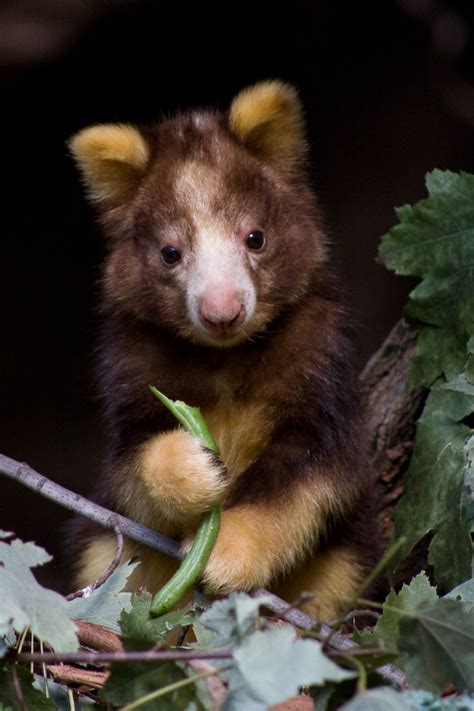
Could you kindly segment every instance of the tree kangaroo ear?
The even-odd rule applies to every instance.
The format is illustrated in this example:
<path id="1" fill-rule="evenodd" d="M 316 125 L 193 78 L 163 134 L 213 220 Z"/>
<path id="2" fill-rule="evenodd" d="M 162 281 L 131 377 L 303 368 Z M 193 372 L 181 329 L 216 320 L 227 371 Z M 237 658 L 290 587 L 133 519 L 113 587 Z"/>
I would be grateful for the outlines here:
<path id="1" fill-rule="evenodd" d="M 125 199 L 132 191 L 144 173 L 148 162 L 150 153 L 148 144 L 138 129 L 131 125 L 125 124 L 102 124 L 83 129 L 71 138 L 69 142 L 70 150 L 81 172 L 91 200 L 106 200 L 119 201 Z"/>
<path id="2" fill-rule="evenodd" d="M 278 169 L 290 173 L 298 164 L 305 153 L 304 123 L 301 103 L 294 87 L 279 80 L 261 82 L 247 88 L 240 92 L 232 102 L 229 114 L 229 127 L 232 133 L 251 151 Z"/>

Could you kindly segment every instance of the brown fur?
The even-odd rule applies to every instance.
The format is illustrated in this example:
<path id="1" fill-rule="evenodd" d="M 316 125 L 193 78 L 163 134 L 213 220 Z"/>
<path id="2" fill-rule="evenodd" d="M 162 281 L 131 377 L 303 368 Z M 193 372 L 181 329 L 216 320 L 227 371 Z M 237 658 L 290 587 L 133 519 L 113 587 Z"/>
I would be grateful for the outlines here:
<path id="1" fill-rule="evenodd" d="M 138 157 L 121 154 L 131 167 L 133 178 L 126 191 L 115 191 L 117 179 L 99 165 L 112 150 L 72 142 L 80 167 L 99 200 L 99 212 L 109 244 L 103 279 L 103 322 L 99 371 L 109 433 L 108 456 L 96 496 L 102 503 L 170 535 L 181 537 L 186 548 L 202 513 L 217 501 L 224 502 L 221 531 L 204 576 L 204 587 L 211 595 L 260 586 L 286 591 L 293 598 L 308 586 L 317 596 L 312 609 L 333 617 L 344 597 L 350 596 L 378 556 L 373 490 L 367 465 L 348 321 L 328 259 L 327 243 L 316 202 L 304 174 L 301 110 L 294 89 L 278 82 L 267 82 L 246 90 L 233 101 L 229 115 L 200 112 L 178 117 L 139 132 Z M 189 294 L 197 267 L 193 266 L 204 235 L 216 241 L 216 256 L 229 245 L 251 282 L 257 305 L 245 329 L 220 347 L 207 342 L 190 317 Z M 148 392 L 150 382 L 169 396 L 201 407 L 219 446 L 226 471 L 186 433 L 177 430 L 172 416 Z M 81 523 L 77 583 L 93 580 L 111 553 L 110 538 Z M 135 572 L 133 585 L 147 584 L 155 591 L 175 566 L 158 555 L 129 544 L 129 552 L 138 551 L 148 561 Z M 263 230 L 268 240 L 260 255 L 245 255 L 242 246 L 246 234 L 255 229 Z M 161 245 L 175 245 L 183 255 L 181 267 L 170 269 L 159 260 Z M 124 164 L 114 163 L 121 182 Z M 97 143 L 100 126 L 92 134 Z M 114 145 L 122 145 L 115 132 Z"/>

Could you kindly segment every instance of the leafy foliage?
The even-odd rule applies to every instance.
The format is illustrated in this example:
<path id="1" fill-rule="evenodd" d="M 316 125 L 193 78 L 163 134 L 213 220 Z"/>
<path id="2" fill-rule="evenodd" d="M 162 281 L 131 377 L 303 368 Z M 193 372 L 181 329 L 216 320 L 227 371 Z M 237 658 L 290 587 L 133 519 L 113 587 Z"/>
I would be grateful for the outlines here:
<path id="1" fill-rule="evenodd" d="M 177 627 L 191 624 L 195 617 L 193 613 L 193 604 L 189 604 L 179 610 L 168 613 L 157 618 L 151 616 L 150 611 L 152 596 L 147 592 L 131 596 L 131 610 L 124 608 L 120 618 L 120 627 L 123 634 L 136 643 L 142 643 L 146 646 L 154 645 Z"/>
<path id="2" fill-rule="evenodd" d="M 431 603 L 423 603 L 416 609 L 416 615 L 401 620 L 400 624 L 399 649 L 407 654 L 404 666 L 411 684 L 415 687 L 423 687 L 429 690 L 440 692 L 446 684 L 451 683 L 460 691 L 474 691 L 474 617 L 465 603 L 449 599 L 441 599 Z"/>
<path id="3" fill-rule="evenodd" d="M 50 700 L 40 691 L 32 686 L 33 676 L 25 667 L 17 666 L 16 671 L 23 699 L 28 708 L 49 711 L 55 711 L 56 707 L 54 703 Z M 5 710 L 22 711 L 22 707 L 20 703 L 14 686 L 11 668 L 6 665 L 0 666 L 0 701 L 3 705 Z"/>
<path id="4" fill-rule="evenodd" d="M 67 604 L 62 596 L 39 585 L 31 572 L 31 567 L 48 562 L 51 558 L 44 550 L 31 543 L 23 543 L 18 539 L 9 544 L 0 540 L 0 636 L 5 637 L 12 628 L 19 633 L 29 626 L 38 639 L 46 642 L 59 652 L 76 650 L 78 646 L 77 638 L 75 632 L 76 628 L 67 615 Z"/>
<path id="5" fill-rule="evenodd" d="M 388 595 L 383 606 L 383 615 L 378 619 L 373 631 L 357 635 L 357 640 L 366 647 L 373 647 L 379 645 L 388 652 L 397 653 L 400 622 L 406 613 L 414 613 L 421 603 L 437 601 L 438 597 L 436 590 L 430 583 L 426 575 L 422 573 L 412 579 L 409 585 L 404 584 L 398 594 L 392 589 Z"/>
<path id="6" fill-rule="evenodd" d="M 258 620 L 260 607 L 265 604 L 265 598 L 252 598 L 243 593 L 231 593 L 228 598 L 214 602 L 210 608 L 204 612 L 200 619 L 201 624 L 214 632 L 213 645 L 218 646 L 224 644 L 230 644 L 235 641 L 239 641 L 248 633 L 257 629 Z"/>
<path id="7" fill-rule="evenodd" d="M 135 701 L 140 698 L 181 681 L 185 681 L 187 677 L 185 673 L 177 664 L 168 662 L 157 665 L 146 663 L 117 664 L 112 666 L 112 673 L 102 691 L 101 695 L 105 700 L 118 706 Z M 174 690 L 140 706 L 143 711 L 183 711 L 188 708 L 195 698 L 195 693 L 192 683 Z M 203 707 L 196 705 L 190 708 L 198 709 Z"/>
<path id="8" fill-rule="evenodd" d="M 465 173 L 457 174 L 450 171 L 434 170 L 426 179 L 429 197 L 413 206 L 406 205 L 396 211 L 400 224 L 396 226 L 383 238 L 379 255 L 384 264 L 399 274 L 419 277 L 422 281 L 412 292 L 404 314 L 419 325 L 420 333 L 412 375 L 412 385 L 430 387 L 439 376 L 449 379 L 462 371 L 466 361 L 468 341 L 474 336 L 474 290 L 472 286 L 472 275 L 474 268 L 474 176 Z"/>
<path id="9" fill-rule="evenodd" d="M 403 696 L 392 689 L 387 688 L 380 688 L 372 689 L 356 697 L 348 703 L 342 706 L 343 711 L 410 711 L 410 707 L 403 698 Z"/>
<path id="10" fill-rule="evenodd" d="M 224 708 L 227 711 L 263 711 L 270 706 L 298 694 L 301 686 L 322 685 L 327 681 L 339 682 L 355 676 L 353 672 L 343 670 L 323 654 L 320 643 L 314 640 L 295 640 L 295 632 L 290 626 L 277 626 L 264 631 L 256 631 L 244 639 L 234 652 L 234 658 L 236 665 L 229 678 L 229 691 Z"/>
<path id="11" fill-rule="evenodd" d="M 139 562 L 129 562 L 116 569 L 103 585 L 96 589 L 88 596 L 76 598 L 68 602 L 68 614 L 71 619 L 76 619 L 100 625 L 113 631 L 120 632 L 119 620 L 123 610 L 131 610 L 131 593 L 121 592 L 125 586 L 128 579 L 139 564 Z"/>
<path id="12" fill-rule="evenodd" d="M 435 171 L 427 177 L 429 197 L 414 206 L 406 206 L 396 211 L 400 221 L 385 237 L 380 248 L 380 256 L 383 262 L 398 273 L 419 277 L 422 281 L 412 292 L 405 313 L 414 322 L 419 332 L 416 356 L 412 365 L 411 386 L 433 387 L 417 427 L 416 445 L 406 477 L 406 492 L 394 515 L 394 537 L 406 536 L 406 544 L 394 562 L 395 566 L 426 534 L 432 534 L 428 560 L 434 567 L 436 579 L 447 590 L 471 576 L 471 534 L 474 528 L 474 468 L 473 464 L 474 436 L 465 421 L 474 411 L 474 290 L 472 284 L 474 265 L 474 175 Z"/>
<path id="13" fill-rule="evenodd" d="M 474 261 L 474 176 L 436 171 L 427 178 L 429 197 L 412 207 L 406 206 L 397 212 L 401 222 L 384 239 L 380 254 L 387 265 L 399 273 L 418 277 L 421 281 L 411 294 L 406 313 L 419 330 L 418 348 L 411 376 L 412 385 L 431 389 L 418 425 L 414 454 L 406 478 L 406 492 L 395 514 L 395 536 L 405 535 L 406 543 L 396 563 L 425 536 L 431 536 L 429 559 L 442 592 L 451 591 L 442 598 L 423 572 L 396 592 L 392 590 L 383 604 L 383 613 L 372 630 L 353 633 L 353 639 L 367 649 L 334 649 L 320 641 L 318 628 L 300 634 L 292 627 L 260 615 L 266 599 L 236 592 L 209 605 L 196 590 L 194 602 L 158 618 L 150 617 L 151 595 L 145 591 L 133 596 L 122 591 L 136 563 L 123 566 L 88 597 L 69 602 L 38 584 L 30 570 L 51 560 L 45 550 L 0 531 L 0 656 L 0 711 L 15 711 L 21 707 L 11 673 L 20 634 L 29 626 L 35 636 L 60 651 L 78 648 L 71 618 L 83 619 L 120 633 L 126 650 L 173 648 L 184 629 L 190 626 L 195 640 L 182 647 L 189 652 L 221 652 L 222 659 L 201 660 L 202 674 L 183 661 L 113 663 L 106 683 L 100 691 L 86 690 L 90 698 L 81 697 L 76 709 L 107 704 L 110 709 L 129 704 L 146 711 L 179 709 L 210 711 L 216 708 L 215 690 L 223 698 L 223 711 L 263 711 L 307 688 L 319 711 L 474 711 L 474 693 L 474 674 L 474 580 L 471 576 L 471 533 L 474 527 L 474 438 L 471 426 L 474 409 L 474 289 L 470 285 Z M 42 691 L 43 678 L 17 663 L 21 693 L 28 708 L 69 709 L 68 686 L 51 683 L 49 700 Z M 406 673 L 411 689 L 403 692 L 387 686 L 381 667 L 390 661 Z M 441 696 L 452 684 L 456 693 Z"/>
<path id="14" fill-rule="evenodd" d="M 408 704 L 410 711 L 474 711 L 474 696 L 465 694 L 442 698 L 424 690 L 405 691 L 401 695 Z"/>

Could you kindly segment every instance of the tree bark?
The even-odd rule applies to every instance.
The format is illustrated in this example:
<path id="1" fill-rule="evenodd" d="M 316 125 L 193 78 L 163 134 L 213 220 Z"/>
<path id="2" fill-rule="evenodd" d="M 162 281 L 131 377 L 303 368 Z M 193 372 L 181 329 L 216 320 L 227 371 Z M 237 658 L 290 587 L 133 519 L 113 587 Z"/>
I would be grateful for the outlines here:
<path id="1" fill-rule="evenodd" d="M 427 393 L 424 389 L 411 390 L 408 386 L 410 365 L 415 353 L 417 333 L 403 318 L 397 323 L 376 353 L 371 357 L 360 376 L 363 395 L 367 412 L 367 427 L 369 435 L 369 456 L 381 497 L 380 521 L 385 543 L 389 540 L 392 530 L 391 515 L 404 490 L 404 475 L 408 467 L 415 440 L 416 421 L 421 414 Z"/>

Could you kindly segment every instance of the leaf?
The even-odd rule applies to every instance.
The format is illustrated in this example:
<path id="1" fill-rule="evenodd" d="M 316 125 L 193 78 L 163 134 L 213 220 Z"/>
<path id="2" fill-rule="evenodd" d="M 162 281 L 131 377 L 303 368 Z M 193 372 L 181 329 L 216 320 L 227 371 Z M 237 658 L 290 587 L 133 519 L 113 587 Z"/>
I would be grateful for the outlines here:
<path id="1" fill-rule="evenodd" d="M 413 206 L 405 206 L 396 211 L 400 222 L 383 239 L 379 252 L 380 260 L 398 274 L 420 277 L 422 281 L 410 295 L 410 299 L 405 314 L 423 326 L 412 373 L 412 384 L 430 386 L 441 374 L 449 378 L 460 371 L 466 358 L 466 345 L 474 333 L 474 291 L 472 284 L 474 265 L 474 176 L 464 173 L 458 174 L 448 171 L 434 170 L 426 179 L 429 197 Z"/>
<path id="2" fill-rule="evenodd" d="M 393 570 L 418 541 L 428 534 L 432 534 L 428 560 L 434 567 L 436 579 L 448 590 L 470 576 L 470 535 L 474 527 L 474 442 L 471 430 L 462 421 L 474 412 L 474 175 L 436 170 L 427 177 L 428 198 L 412 206 L 405 206 L 397 211 L 400 222 L 383 239 L 379 252 L 380 260 L 397 273 L 419 277 L 421 281 L 411 293 L 405 312 L 419 330 L 416 355 L 412 364 L 410 382 L 412 387 L 433 387 L 417 429 L 416 443 L 409 469 L 405 476 L 406 491 L 394 514 L 394 537 L 406 536 L 406 545 L 393 560 Z"/>
<path id="3" fill-rule="evenodd" d="M 432 603 L 421 603 L 413 617 L 401 620 L 400 625 L 399 649 L 406 653 L 404 668 L 411 685 L 438 692 L 447 684 L 451 682 L 458 691 L 474 691 L 474 616 L 470 614 L 469 607 L 466 603 L 444 598 Z"/>
<path id="4" fill-rule="evenodd" d="M 122 611 L 131 609 L 131 593 L 121 592 L 125 586 L 128 579 L 140 563 L 129 561 L 116 569 L 112 575 L 101 586 L 97 588 L 87 597 L 76 598 L 68 602 L 68 614 L 71 619 L 77 619 L 100 625 L 116 632 L 120 632 L 119 621 Z"/>
<path id="5" fill-rule="evenodd" d="M 349 672 L 342 669 L 324 655 L 319 642 L 312 640 L 295 640 L 295 631 L 289 626 L 277 626 L 265 631 L 258 631 L 246 637 L 234 653 L 236 669 L 231 672 L 229 679 L 229 693 L 224 704 L 224 711 L 258 711 L 297 695 L 301 686 L 321 685 L 328 681 L 342 681 L 356 676 L 355 672 Z"/>
<path id="6" fill-rule="evenodd" d="M 75 651 L 78 647 L 76 628 L 67 615 L 67 604 L 62 596 L 39 585 L 25 561 L 33 561 L 32 564 L 37 565 L 39 560 L 45 561 L 45 554 L 33 553 L 31 545 L 18 542 L 13 546 L 0 541 L 0 579 L 0 636 L 5 636 L 12 628 L 20 634 L 24 628 L 29 627 L 37 638 L 46 642 L 58 652 Z"/>
<path id="7" fill-rule="evenodd" d="M 259 609 L 266 601 L 266 597 L 253 598 L 246 594 L 233 592 L 225 599 L 214 602 L 200 617 L 200 623 L 217 634 L 213 641 L 217 647 L 234 639 L 240 640 L 247 634 L 256 628 L 259 615 Z"/>
<path id="8" fill-rule="evenodd" d="M 52 557 L 43 548 L 38 546 L 32 542 L 27 542 L 25 543 L 16 538 L 10 542 L 10 549 L 22 558 L 24 564 L 30 568 L 42 565 L 52 560 Z"/>
<path id="9" fill-rule="evenodd" d="M 411 711 L 411 708 L 404 699 L 402 694 L 398 693 L 389 687 L 383 687 L 370 690 L 358 695 L 353 699 L 341 707 L 341 711 Z"/>
<path id="10" fill-rule="evenodd" d="M 50 699 L 54 702 L 55 708 L 61 711 L 71 711 L 71 706 L 67 686 L 55 682 L 48 677 L 47 685 Z M 97 708 L 95 702 L 91 699 L 83 695 L 77 696 L 77 690 L 74 695 L 75 711 L 88 711 L 92 705 Z M 44 677 L 35 673 L 33 687 L 44 693 L 45 688 Z"/>
<path id="11" fill-rule="evenodd" d="M 120 622 L 120 627 L 123 634 L 132 639 L 144 642 L 150 645 L 154 645 L 175 628 L 179 626 L 184 626 L 192 623 L 194 619 L 193 606 L 191 602 L 183 608 L 166 614 L 159 617 L 150 617 L 150 610 L 152 596 L 147 592 L 131 596 L 131 611 L 124 610 L 121 615 Z"/>
<path id="12" fill-rule="evenodd" d="M 27 668 L 17 665 L 17 673 L 23 698 L 28 709 L 43 709 L 47 711 L 56 711 L 56 705 L 40 691 L 32 686 L 33 680 L 33 676 Z M 0 667 L 0 700 L 4 705 L 5 709 L 11 709 L 14 711 L 22 711 L 21 707 L 16 694 L 13 682 L 12 672 L 10 667 L 5 665 Z"/>
<path id="13" fill-rule="evenodd" d="M 11 627 L 0 639 L 0 659 L 4 656 L 9 648 L 15 645 L 17 640 L 17 636 Z"/>
<path id="14" fill-rule="evenodd" d="M 394 540 L 404 535 L 406 542 L 391 564 L 393 570 L 417 542 L 431 532 L 432 536 L 429 551 L 429 562 L 433 565 L 436 578 L 447 591 L 471 576 L 471 560 L 472 556 L 471 533 L 474 527 L 474 505 L 471 498 L 473 474 L 471 454 L 474 441 L 470 428 L 461 421 L 474 411 L 474 386 L 468 382 L 463 374 L 445 383 L 437 384 L 430 393 L 422 415 L 417 425 L 416 443 L 408 471 L 405 476 L 405 493 L 393 515 L 394 525 Z"/>
<path id="15" fill-rule="evenodd" d="M 388 595 L 384 603 L 382 616 L 378 620 L 372 632 L 364 632 L 357 635 L 356 641 L 367 647 L 374 647 L 380 644 L 386 651 L 398 653 L 398 646 L 399 626 L 404 612 L 415 612 L 422 602 L 435 602 L 438 598 L 436 588 L 431 585 L 425 573 L 421 573 L 412 579 L 409 585 L 404 584 L 398 594 L 392 589 Z"/>
<path id="16" fill-rule="evenodd" d="M 466 607 L 472 612 L 474 608 L 474 578 L 461 584 L 448 593 L 445 598 L 457 600 L 467 603 Z M 470 602 L 473 605 L 469 605 Z"/>
<path id="17" fill-rule="evenodd" d="M 183 670 L 176 664 L 170 662 L 157 665 L 146 663 L 116 664 L 112 666 L 111 674 L 101 692 L 101 697 L 108 702 L 121 707 L 126 703 L 130 703 L 154 691 L 188 678 Z M 190 684 L 178 689 L 140 706 L 140 711 L 177 711 L 203 708 L 196 702 L 194 684 Z"/>
<path id="18" fill-rule="evenodd" d="M 412 711 L 474 711 L 474 697 L 466 695 L 456 695 L 442 698 L 429 692 L 422 690 L 403 691 L 401 695 L 408 704 L 408 708 Z"/>

